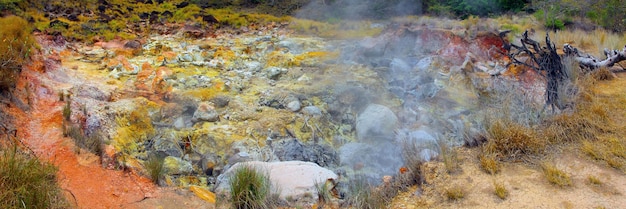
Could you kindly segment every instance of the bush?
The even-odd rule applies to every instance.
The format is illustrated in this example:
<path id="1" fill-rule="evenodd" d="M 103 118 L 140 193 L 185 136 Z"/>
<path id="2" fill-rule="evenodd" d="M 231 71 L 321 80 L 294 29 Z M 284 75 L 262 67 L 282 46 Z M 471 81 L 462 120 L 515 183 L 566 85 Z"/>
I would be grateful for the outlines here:
<path id="1" fill-rule="evenodd" d="M 250 208 L 259 209 L 272 208 L 269 200 L 270 198 L 270 182 L 268 176 L 258 171 L 253 167 L 244 165 L 236 169 L 230 179 L 230 190 L 231 200 L 233 208 L 242 209 L 246 209 Z"/>
<path id="2" fill-rule="evenodd" d="M 27 61 L 31 54 L 31 49 L 34 45 L 34 39 L 30 33 L 27 21 L 17 16 L 7 16 L 9 17 L 0 18 L 0 42 L 0 66 L 0 91 L 5 90 L 14 86 L 18 75 L 23 64 Z"/>
<path id="3" fill-rule="evenodd" d="M 16 147 L 6 149 L 0 149 L 0 179 L 0 208 L 68 208 L 69 206 L 61 190 L 56 181 L 56 167 L 48 163 L 42 163 L 36 158 L 23 152 Z"/>
<path id="4" fill-rule="evenodd" d="M 573 185 L 572 184 L 571 180 L 570 175 L 559 169 L 553 164 L 551 163 L 543 163 L 542 166 L 543 171 L 546 178 L 549 182 L 560 187 L 569 186 Z"/>

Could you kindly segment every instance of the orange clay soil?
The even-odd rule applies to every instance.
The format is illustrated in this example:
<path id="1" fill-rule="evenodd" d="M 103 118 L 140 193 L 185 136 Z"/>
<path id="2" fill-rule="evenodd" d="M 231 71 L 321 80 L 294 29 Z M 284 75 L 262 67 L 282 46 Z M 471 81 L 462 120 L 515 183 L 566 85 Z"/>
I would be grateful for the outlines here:
<path id="1" fill-rule="evenodd" d="M 30 95 L 26 97 L 31 108 L 29 111 L 23 111 L 13 105 L 9 110 L 15 118 L 15 126 L 18 130 L 18 135 L 22 142 L 36 153 L 41 159 L 51 162 L 58 167 L 58 180 L 72 206 L 76 208 L 208 208 L 214 208 L 214 205 L 205 202 L 195 196 L 187 190 L 174 188 L 164 188 L 158 187 L 145 177 L 137 175 L 133 172 L 125 172 L 118 170 L 110 170 L 102 167 L 98 157 L 84 150 L 77 152 L 72 139 L 67 137 L 63 137 L 62 130 L 62 110 L 64 103 L 60 101 L 58 95 L 49 82 L 42 82 L 42 77 L 46 74 L 28 70 L 24 70 L 18 82 L 17 89 L 29 89 Z M 65 85 L 60 82 L 53 85 Z"/>

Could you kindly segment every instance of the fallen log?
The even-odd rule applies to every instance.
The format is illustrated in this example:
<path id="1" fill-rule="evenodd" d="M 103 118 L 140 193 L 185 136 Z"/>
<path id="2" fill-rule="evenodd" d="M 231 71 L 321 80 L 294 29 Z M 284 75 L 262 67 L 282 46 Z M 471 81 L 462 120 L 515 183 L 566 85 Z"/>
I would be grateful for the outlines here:
<path id="1" fill-rule="evenodd" d="M 613 66 L 617 63 L 621 61 L 626 60 L 626 45 L 621 51 L 615 50 L 604 49 L 604 54 L 607 59 L 601 60 L 589 54 L 582 52 L 576 48 L 568 44 L 564 44 L 563 50 L 566 56 L 574 56 L 574 59 L 579 63 L 580 67 L 589 71 L 590 71 L 604 67 L 608 68 Z"/>

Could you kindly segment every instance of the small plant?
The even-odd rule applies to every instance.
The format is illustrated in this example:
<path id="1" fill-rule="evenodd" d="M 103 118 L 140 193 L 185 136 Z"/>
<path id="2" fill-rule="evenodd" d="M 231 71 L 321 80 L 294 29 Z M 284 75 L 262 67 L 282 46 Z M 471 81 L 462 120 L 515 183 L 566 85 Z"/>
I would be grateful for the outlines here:
<path id="1" fill-rule="evenodd" d="M 0 208 L 68 208 L 69 205 L 56 181 L 56 167 L 48 163 L 42 162 L 33 156 L 23 152 L 16 145 L 12 148 L 0 147 L 0 185 L 2 189 L 0 189 Z"/>
<path id="2" fill-rule="evenodd" d="M 104 151 L 102 147 L 102 135 L 98 132 L 91 133 L 88 137 L 83 132 L 81 128 L 74 125 L 64 123 L 63 126 L 64 136 L 72 138 L 77 148 L 82 148 L 87 150 L 98 156 L 102 156 Z"/>
<path id="3" fill-rule="evenodd" d="M 480 163 L 482 169 L 486 172 L 493 175 L 499 172 L 500 170 L 500 164 L 498 160 L 496 159 L 495 154 L 480 153 L 479 157 Z"/>
<path id="4" fill-rule="evenodd" d="M 602 181 L 601 181 L 595 176 L 592 175 L 588 176 L 588 179 L 589 183 L 593 184 L 594 185 L 602 185 Z"/>
<path id="5" fill-rule="evenodd" d="M 572 184 L 571 180 L 570 175 L 559 169 L 553 164 L 551 163 L 543 163 L 542 166 L 543 172 L 549 182 L 555 185 L 562 187 L 567 186 L 571 186 Z"/>
<path id="6" fill-rule="evenodd" d="M 398 189 L 392 185 L 388 185 L 384 184 L 376 188 L 375 188 L 368 183 L 366 179 L 362 177 L 358 177 L 351 181 L 348 188 L 349 191 L 346 203 L 351 207 L 354 208 L 372 209 L 385 208 L 389 204 L 394 196 L 395 196 Z"/>
<path id="7" fill-rule="evenodd" d="M 272 208 L 268 201 L 270 198 L 270 184 L 268 176 L 256 170 L 254 167 L 243 165 L 236 169 L 230 179 L 230 189 L 231 201 L 234 208 L 240 209 L 249 208 L 259 209 Z"/>
<path id="8" fill-rule="evenodd" d="M 456 201 L 459 200 L 463 199 L 465 196 L 465 189 L 459 186 L 455 186 L 445 190 L 445 195 L 448 200 Z"/>
<path id="9" fill-rule="evenodd" d="M 507 198 L 509 194 L 508 190 L 506 188 L 503 183 L 494 182 L 494 191 L 495 195 L 499 197 L 499 198 L 503 200 Z"/>
<path id="10" fill-rule="evenodd" d="M 457 171 L 459 171 L 460 168 L 458 155 L 457 150 L 447 145 L 447 142 L 440 140 L 438 144 L 439 144 L 441 152 L 442 159 L 446 169 L 448 173 L 453 173 Z"/>
<path id="11" fill-rule="evenodd" d="M 63 117 L 65 121 L 70 121 L 72 112 L 71 111 L 71 103 L 68 99 L 65 104 L 62 111 Z"/>
<path id="12" fill-rule="evenodd" d="M 316 188 L 318 196 L 318 203 L 323 206 L 324 205 L 325 205 L 331 201 L 331 193 L 330 193 L 333 186 L 334 186 L 330 179 L 325 182 L 320 183 L 316 183 Z"/>
<path id="13" fill-rule="evenodd" d="M 154 184 L 158 184 L 159 181 L 163 174 L 164 168 L 163 170 L 164 164 L 164 158 L 159 157 L 155 155 L 151 155 L 145 163 L 144 166 Z"/>

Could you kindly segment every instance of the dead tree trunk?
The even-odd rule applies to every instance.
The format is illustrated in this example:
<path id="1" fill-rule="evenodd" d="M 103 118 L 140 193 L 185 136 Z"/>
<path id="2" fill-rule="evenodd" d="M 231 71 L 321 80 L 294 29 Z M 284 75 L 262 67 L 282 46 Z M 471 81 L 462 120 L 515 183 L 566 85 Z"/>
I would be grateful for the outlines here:
<path id="1" fill-rule="evenodd" d="M 559 97 L 559 89 L 564 86 L 564 82 L 568 80 L 570 76 L 565 72 L 561 60 L 561 56 L 557 53 L 555 45 L 551 41 L 548 35 L 546 35 L 546 46 L 542 47 L 537 41 L 533 40 L 528 37 L 528 30 L 523 35 L 520 41 L 522 45 L 511 44 L 506 47 L 510 50 L 507 55 L 511 60 L 512 64 L 523 65 L 528 67 L 536 71 L 546 79 L 547 84 L 545 94 L 546 106 L 550 106 L 554 110 L 555 108 L 562 109 L 566 108 L 569 104 L 563 104 L 561 99 Z M 518 58 L 521 56 L 529 57 L 527 61 L 522 61 Z M 503 37 L 502 32 L 500 37 Z"/>
<path id="2" fill-rule="evenodd" d="M 564 44 L 563 50 L 566 56 L 574 56 L 574 59 L 579 63 L 580 67 L 589 71 L 604 67 L 611 67 L 615 64 L 621 61 L 626 60 L 626 45 L 621 51 L 615 50 L 604 49 L 604 54 L 607 58 L 605 60 L 601 60 L 591 55 L 581 52 L 576 48 L 568 44 Z"/>
<path id="3" fill-rule="evenodd" d="M 533 40 L 528 37 L 528 30 L 522 36 L 520 41 L 521 45 L 511 44 L 504 44 L 504 48 L 509 51 L 504 54 L 511 59 L 511 64 L 522 65 L 526 66 L 534 70 L 544 77 L 547 83 L 545 92 L 546 106 L 550 106 L 554 111 L 555 107 L 561 110 L 566 108 L 572 105 L 560 99 L 560 93 L 568 91 L 566 84 L 570 77 L 562 62 L 562 56 L 557 53 L 555 45 L 551 41 L 548 34 L 546 34 L 546 46 L 542 47 L 537 41 Z M 582 52 L 569 44 L 565 44 L 563 48 L 564 53 L 563 57 L 573 57 L 578 63 L 580 67 L 588 72 L 604 67 L 611 67 L 615 64 L 626 59 L 626 45 L 621 51 L 604 49 L 604 53 L 607 58 L 603 60 Z M 500 32 L 500 36 L 504 43 L 507 43 L 504 38 L 509 31 Z M 527 59 L 521 61 L 519 57 L 526 57 Z"/>

